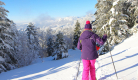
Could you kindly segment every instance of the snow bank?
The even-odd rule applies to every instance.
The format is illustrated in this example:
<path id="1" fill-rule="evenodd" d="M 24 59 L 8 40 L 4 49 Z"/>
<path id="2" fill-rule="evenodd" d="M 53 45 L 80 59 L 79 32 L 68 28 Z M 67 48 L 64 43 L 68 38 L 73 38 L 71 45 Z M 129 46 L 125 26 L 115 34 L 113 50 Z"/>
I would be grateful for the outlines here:
<path id="1" fill-rule="evenodd" d="M 8 71 L 9 72 L 4 72 L 0 74 L 0 80 L 75 80 L 76 78 L 77 73 L 78 69 L 78 66 L 80 61 L 81 51 L 79 50 L 69 50 L 68 54 L 69 54 L 68 58 L 66 58 L 58 60 L 53 60 L 54 57 L 49 57 L 45 58 L 43 63 L 42 63 L 40 58 L 39 60 L 38 58 L 37 63 L 24 67 Z"/>
<path id="2" fill-rule="evenodd" d="M 138 67 L 138 40 L 137 42 L 138 38 L 138 33 L 125 40 L 123 42 L 116 46 L 114 48 L 111 52 L 111 53 L 113 57 L 114 62 L 117 73 L 118 78 L 121 80 L 137 80 L 137 75 L 138 77 L 137 73 Z M 111 58 L 110 52 L 107 53 L 107 54 L 100 56 L 97 60 L 98 63 L 100 67 L 98 67 L 97 72 L 97 76 L 98 80 L 117 80 L 115 73 L 115 72 Z"/>

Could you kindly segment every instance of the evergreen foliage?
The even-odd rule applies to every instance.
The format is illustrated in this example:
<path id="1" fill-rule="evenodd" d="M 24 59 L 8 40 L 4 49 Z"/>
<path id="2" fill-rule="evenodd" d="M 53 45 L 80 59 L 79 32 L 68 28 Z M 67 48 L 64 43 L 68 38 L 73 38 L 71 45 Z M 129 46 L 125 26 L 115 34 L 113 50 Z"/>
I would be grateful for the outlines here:
<path id="1" fill-rule="evenodd" d="M 52 56 L 54 51 L 54 47 L 52 46 L 54 46 L 54 42 L 51 37 L 49 38 L 48 39 L 47 46 L 47 50 L 48 56 Z"/>
<path id="2" fill-rule="evenodd" d="M 68 57 L 68 49 L 73 48 L 74 50 L 77 46 L 78 40 L 80 36 L 81 30 L 81 28 L 84 28 L 85 21 L 88 20 L 92 20 L 93 15 L 91 14 L 87 15 L 86 17 L 78 18 L 77 22 L 75 22 L 71 21 L 71 24 L 64 25 L 60 24 L 61 27 L 56 28 L 56 30 L 49 28 L 45 28 L 44 30 L 38 29 L 37 30 L 33 23 L 29 23 L 27 27 L 26 32 L 23 30 L 17 31 L 15 23 L 7 18 L 7 12 L 10 12 L 1 6 L 5 5 L 5 3 L 1 1 L 0 2 L 0 6 L 1 4 L 0 11 L 0 73 L 9 70 L 19 67 L 24 67 L 22 66 L 30 65 L 39 55 L 43 60 L 43 57 L 51 56 L 55 56 L 55 60 Z M 111 48 L 115 45 L 119 43 L 128 37 L 133 33 L 136 33 L 138 30 L 138 1 L 136 0 L 98 0 L 98 2 L 95 6 L 97 9 L 96 13 L 95 11 L 95 16 L 96 20 L 92 22 L 94 27 L 93 26 L 93 31 L 97 34 L 102 37 L 105 32 L 108 36 L 108 43 L 106 43 L 102 46 L 100 54 L 102 54 L 108 51 L 109 51 L 109 47 Z M 71 26 L 75 24 L 75 29 Z M 68 28 L 64 27 L 68 25 Z M 74 29 L 74 35 L 73 33 L 72 35 L 73 31 Z"/>
<path id="3" fill-rule="evenodd" d="M 47 37 L 45 36 L 47 36 L 46 32 L 43 31 L 39 29 L 38 30 L 37 29 L 39 42 L 40 46 L 39 55 L 42 59 L 44 59 L 42 58 L 47 56 L 46 50 L 47 44 Z"/>
<path id="4" fill-rule="evenodd" d="M 16 64 L 17 64 L 17 60 L 16 55 L 13 54 L 15 54 L 16 40 L 17 34 L 16 36 L 16 31 L 17 31 L 14 23 L 5 16 L 7 16 L 7 12 L 10 12 L 1 6 L 6 4 L 5 3 L 1 1 L 0 2 L 0 6 L 1 4 L 0 11 L 0 73 L 4 71 L 10 70 L 15 68 Z"/>
<path id="5" fill-rule="evenodd" d="M 73 41 L 74 39 L 73 44 L 73 48 L 74 50 L 77 46 L 78 40 L 80 36 L 81 31 L 79 30 L 81 30 L 80 27 L 80 22 L 79 24 L 78 19 L 75 26 L 74 35 Z"/>
<path id="6" fill-rule="evenodd" d="M 97 10 L 95 13 L 96 19 L 94 23 L 93 24 L 95 27 L 96 25 L 96 33 L 100 36 L 102 37 L 103 34 L 106 33 L 108 37 L 108 41 L 110 46 L 112 46 L 119 43 L 123 40 L 131 35 L 130 29 L 133 27 L 134 27 L 136 20 L 137 14 L 138 16 L 137 12 L 137 8 L 138 8 L 136 4 L 137 4 L 138 1 L 132 0 L 131 1 L 129 0 L 98 0 L 98 3 L 94 6 L 98 9 Z M 107 48 L 108 44 L 106 43 L 105 42 L 105 47 L 104 47 L 104 51 L 109 49 L 106 49 L 105 48 Z M 135 1 L 135 3 L 133 2 Z"/>
<path id="7" fill-rule="evenodd" d="M 64 57 L 63 54 L 68 52 L 65 41 L 63 38 L 63 34 L 60 32 L 55 36 L 57 37 L 55 42 L 54 45 L 55 53 L 53 54 L 57 57 L 55 57 L 56 60 L 60 59 Z"/>
<path id="8" fill-rule="evenodd" d="M 33 24 L 31 23 L 29 23 L 27 27 L 26 31 L 28 38 L 28 47 L 31 51 L 33 57 L 32 58 L 32 62 L 35 58 L 36 60 L 37 55 L 38 57 L 39 48 L 39 44 L 37 36 L 37 30 Z"/>
<path id="9" fill-rule="evenodd" d="M 20 67 L 26 66 L 30 64 L 31 64 L 32 60 L 33 62 L 32 58 L 33 60 L 31 50 L 28 45 L 28 37 L 25 32 L 26 31 L 20 31 L 16 34 L 18 35 L 16 46 L 17 44 L 16 50 L 16 54 L 15 54 L 17 57 L 17 65 L 18 69 Z"/>

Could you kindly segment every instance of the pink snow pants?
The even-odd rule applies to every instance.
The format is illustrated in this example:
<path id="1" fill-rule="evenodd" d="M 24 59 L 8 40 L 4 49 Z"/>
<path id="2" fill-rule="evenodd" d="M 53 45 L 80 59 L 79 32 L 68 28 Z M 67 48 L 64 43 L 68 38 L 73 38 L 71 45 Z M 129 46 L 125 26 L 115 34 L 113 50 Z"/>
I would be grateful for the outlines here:
<path id="1" fill-rule="evenodd" d="M 82 80 L 89 80 L 90 77 L 90 80 L 96 80 L 95 67 L 95 63 L 96 59 L 92 60 L 86 60 L 82 59 L 83 65 L 83 71 L 82 76 Z"/>

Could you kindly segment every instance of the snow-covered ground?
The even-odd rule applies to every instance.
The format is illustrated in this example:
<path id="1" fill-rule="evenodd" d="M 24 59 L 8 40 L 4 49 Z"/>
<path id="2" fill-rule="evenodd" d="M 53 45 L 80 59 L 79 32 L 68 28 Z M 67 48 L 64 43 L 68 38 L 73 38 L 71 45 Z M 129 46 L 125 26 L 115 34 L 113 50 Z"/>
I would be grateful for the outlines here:
<path id="1" fill-rule="evenodd" d="M 78 65 L 80 60 L 81 52 L 78 50 L 69 50 L 69 56 L 70 57 L 59 60 L 53 60 L 53 57 L 49 57 L 45 58 L 43 64 L 41 60 L 42 59 L 38 59 L 37 63 L 24 67 L 13 70 L 6 72 L 1 73 L 0 76 L 0 80 L 75 80 L 75 79 L 77 72 Z"/>
<path id="2" fill-rule="evenodd" d="M 138 75 L 137 70 L 138 72 L 138 33 L 125 40 L 121 43 L 114 47 L 114 48 L 111 52 L 115 66 L 118 78 L 122 80 L 137 80 Z M 97 61 L 99 65 L 99 67 L 97 69 L 97 76 L 98 80 L 117 80 L 116 77 L 115 72 L 111 58 L 110 53 L 106 53 L 105 55 L 100 56 L 97 60 Z"/>
<path id="3" fill-rule="evenodd" d="M 118 76 L 118 80 L 138 80 L 137 77 L 138 79 L 138 33 L 125 40 L 121 43 L 116 46 L 115 46 L 111 52 L 115 66 L 116 71 L 117 75 L 117 77 L 116 76 L 114 68 L 111 57 L 110 52 L 106 53 L 105 55 L 99 56 L 99 57 L 96 61 L 96 65 L 95 63 L 96 69 L 96 74 L 97 80 L 117 80 L 117 78 Z M 79 72 L 80 71 L 79 73 L 78 80 L 81 80 L 82 77 L 83 65 L 81 61 Z"/>
<path id="4" fill-rule="evenodd" d="M 76 77 L 80 60 L 81 52 L 78 50 L 69 50 L 69 56 L 70 57 L 59 60 L 53 60 L 52 61 L 53 57 L 49 57 L 45 58 L 43 64 L 39 58 L 37 61 L 38 62 L 31 65 L 24 67 L 8 71 L 9 72 L 4 72 L 0 74 L 0 80 L 76 80 Z M 138 76 L 137 72 L 138 68 L 138 33 L 137 33 L 116 46 L 114 48 L 111 52 L 112 54 L 115 66 L 119 80 L 137 80 L 137 76 Z M 97 60 L 95 65 L 96 67 L 96 76 L 98 80 L 117 80 L 116 77 L 110 54 L 111 53 L 107 53 L 104 55 L 100 56 Z M 77 80 L 81 80 L 83 68 L 82 62 L 81 61 L 78 75 Z"/>

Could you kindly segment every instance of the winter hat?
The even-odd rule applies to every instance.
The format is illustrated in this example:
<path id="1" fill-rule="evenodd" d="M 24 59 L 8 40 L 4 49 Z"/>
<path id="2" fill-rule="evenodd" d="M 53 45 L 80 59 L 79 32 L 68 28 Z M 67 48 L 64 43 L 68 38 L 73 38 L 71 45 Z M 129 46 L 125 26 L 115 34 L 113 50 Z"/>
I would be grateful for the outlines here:
<path id="1" fill-rule="evenodd" d="M 86 20 L 86 24 L 90 24 L 90 23 L 89 19 L 87 22 Z"/>
<path id="2" fill-rule="evenodd" d="M 89 20 L 87 20 L 85 26 L 84 30 L 85 29 L 90 30 L 92 29 L 92 27 Z"/>

